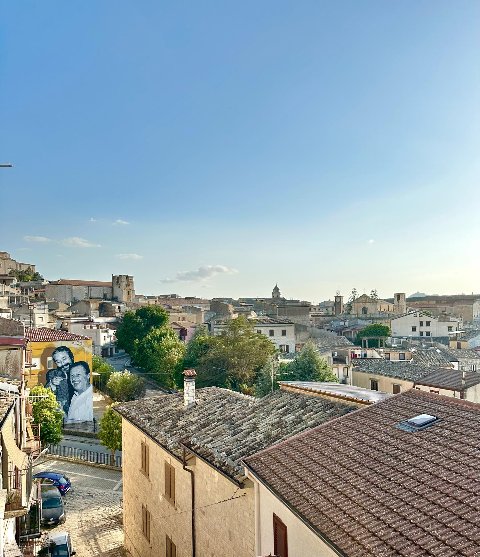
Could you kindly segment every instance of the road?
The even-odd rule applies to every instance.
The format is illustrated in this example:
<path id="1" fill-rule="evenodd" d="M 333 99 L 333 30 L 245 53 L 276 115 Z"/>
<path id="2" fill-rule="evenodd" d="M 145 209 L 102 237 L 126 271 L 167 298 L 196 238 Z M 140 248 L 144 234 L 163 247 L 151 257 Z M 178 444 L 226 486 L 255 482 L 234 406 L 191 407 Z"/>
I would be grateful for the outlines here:
<path id="1" fill-rule="evenodd" d="M 71 479 L 73 490 L 65 495 L 66 523 L 47 530 L 50 532 L 61 531 L 69 531 L 77 557 L 127 557 L 123 546 L 122 493 L 122 476 L 120 471 L 110 470 L 69 462 L 48 459 L 34 466 L 34 473 L 45 470 L 61 472 L 67 475 Z"/>
<path id="2" fill-rule="evenodd" d="M 146 382 L 146 390 L 145 397 L 150 397 L 155 396 L 162 393 L 167 391 L 158 386 L 158 385 L 155 381 L 148 379 L 148 375 L 145 374 L 142 370 L 131 365 L 129 356 L 125 354 L 120 354 L 104 359 L 117 370 L 122 371 L 126 369 L 131 372 L 144 378 Z"/>

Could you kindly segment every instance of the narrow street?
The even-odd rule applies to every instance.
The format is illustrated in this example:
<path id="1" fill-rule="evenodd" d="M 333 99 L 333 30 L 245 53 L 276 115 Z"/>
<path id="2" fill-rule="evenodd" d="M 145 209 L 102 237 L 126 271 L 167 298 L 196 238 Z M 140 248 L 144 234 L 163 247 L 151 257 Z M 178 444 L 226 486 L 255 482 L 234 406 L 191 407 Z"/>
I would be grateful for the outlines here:
<path id="1" fill-rule="evenodd" d="M 46 470 L 64 473 L 70 478 L 73 490 L 65 495 L 66 522 L 53 528 L 49 528 L 47 532 L 68 531 L 72 537 L 73 547 L 76 552 L 77 557 L 127 557 L 123 547 L 122 490 L 122 476 L 121 471 L 109 470 L 86 465 L 48 459 L 34 466 L 34 473 Z"/>

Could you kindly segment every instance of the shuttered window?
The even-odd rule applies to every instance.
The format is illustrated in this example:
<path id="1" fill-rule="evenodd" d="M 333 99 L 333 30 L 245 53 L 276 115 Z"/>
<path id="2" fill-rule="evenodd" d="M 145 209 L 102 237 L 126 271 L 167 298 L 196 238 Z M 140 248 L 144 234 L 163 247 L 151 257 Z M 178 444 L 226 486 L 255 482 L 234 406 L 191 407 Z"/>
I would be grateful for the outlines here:
<path id="1" fill-rule="evenodd" d="M 287 529 L 286 525 L 274 514 L 273 517 L 274 548 L 274 553 L 276 557 L 288 557 Z"/>
<path id="2" fill-rule="evenodd" d="M 176 557 L 177 553 L 176 548 L 176 546 L 171 539 L 167 535 L 166 537 L 166 557 Z"/>
<path id="3" fill-rule="evenodd" d="M 149 448 L 146 442 L 142 440 L 141 447 L 141 470 L 148 478 L 149 474 Z"/>
<path id="4" fill-rule="evenodd" d="M 175 468 L 165 461 L 165 496 L 168 501 L 173 505 L 175 504 Z"/>
<path id="5" fill-rule="evenodd" d="M 149 543 L 150 541 L 150 529 L 151 515 L 150 511 L 148 511 L 147 507 L 142 504 L 142 533 Z"/>

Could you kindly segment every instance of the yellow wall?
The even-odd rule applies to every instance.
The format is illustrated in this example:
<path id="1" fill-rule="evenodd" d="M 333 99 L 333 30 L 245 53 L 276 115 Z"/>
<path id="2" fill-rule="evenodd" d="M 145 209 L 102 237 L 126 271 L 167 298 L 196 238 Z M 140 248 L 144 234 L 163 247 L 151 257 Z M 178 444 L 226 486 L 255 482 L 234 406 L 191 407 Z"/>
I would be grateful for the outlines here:
<path id="1" fill-rule="evenodd" d="M 87 340 L 38 342 L 29 341 L 28 347 L 32 354 L 32 363 L 38 364 L 27 371 L 27 386 L 31 388 L 39 384 L 45 385 L 46 381 L 46 374 L 48 370 L 48 362 L 56 348 L 63 346 L 68 347 L 73 353 L 75 362 L 82 361 L 87 362 L 92 371 L 92 339 Z M 56 367 L 53 361 L 50 370 Z"/>

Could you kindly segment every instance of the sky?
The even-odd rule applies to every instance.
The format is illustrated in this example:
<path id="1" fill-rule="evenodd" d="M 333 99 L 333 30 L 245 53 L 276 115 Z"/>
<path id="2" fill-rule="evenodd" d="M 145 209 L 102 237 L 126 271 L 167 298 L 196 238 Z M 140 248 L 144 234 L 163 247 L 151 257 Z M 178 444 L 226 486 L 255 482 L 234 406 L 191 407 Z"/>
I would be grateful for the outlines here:
<path id="1" fill-rule="evenodd" d="M 0 248 L 21 261 L 32 262 L 47 279 L 67 278 L 108 280 L 111 274 L 133 274 L 137 293 L 240 297 L 269 295 L 277 282 L 284 297 L 318 302 L 353 290 L 389 297 L 395 292 L 466 293 L 480 292 L 480 4 L 477 0 L 331 1 L 313 0 L 211 1 L 107 0 L 72 2 L 61 0 L 0 0 L 0 162 L 12 162 L 14 168 L 0 168 Z"/>

